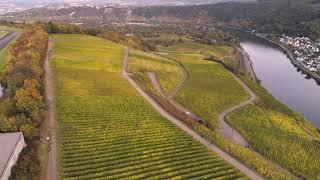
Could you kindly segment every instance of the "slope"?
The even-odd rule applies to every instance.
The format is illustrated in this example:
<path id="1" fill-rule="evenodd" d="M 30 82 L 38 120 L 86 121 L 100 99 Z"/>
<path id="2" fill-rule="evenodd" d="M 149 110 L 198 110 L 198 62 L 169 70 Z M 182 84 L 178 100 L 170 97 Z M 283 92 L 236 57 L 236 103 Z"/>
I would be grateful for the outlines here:
<path id="1" fill-rule="evenodd" d="M 164 119 L 148 106 L 145 102 L 129 85 L 120 75 L 121 63 L 123 52 L 123 47 L 96 37 L 77 35 L 55 35 L 52 62 L 53 67 L 56 99 L 55 99 L 57 118 L 59 130 L 59 153 L 61 178 L 68 179 L 87 179 L 100 178 L 117 179 L 121 178 L 140 179 L 196 178 L 206 179 L 219 178 L 224 179 L 245 177 L 214 153 L 209 150 L 172 124 Z"/>

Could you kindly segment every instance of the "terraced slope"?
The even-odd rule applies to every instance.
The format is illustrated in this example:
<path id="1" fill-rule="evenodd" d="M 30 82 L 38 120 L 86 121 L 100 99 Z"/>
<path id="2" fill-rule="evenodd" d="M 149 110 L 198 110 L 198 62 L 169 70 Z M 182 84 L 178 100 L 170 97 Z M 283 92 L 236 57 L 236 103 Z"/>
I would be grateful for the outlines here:
<path id="1" fill-rule="evenodd" d="M 198 53 L 203 49 L 208 49 L 208 53 L 211 50 L 205 45 L 203 45 L 197 43 L 189 42 L 172 46 L 173 51 L 168 47 L 160 49 L 167 54 L 165 56 L 181 62 L 189 73 L 189 78 L 175 98 L 176 100 L 211 124 L 212 126 L 219 127 L 218 118 L 219 113 L 239 103 L 248 99 L 248 94 L 232 76 L 225 69 L 222 65 L 214 62 L 202 60 L 202 56 Z M 212 53 L 216 51 L 211 49 Z"/>
<path id="2" fill-rule="evenodd" d="M 176 62 L 154 55 L 145 53 L 139 51 L 131 50 L 130 53 L 130 62 L 128 67 L 128 71 L 135 74 L 135 75 L 140 77 L 136 77 L 137 79 L 141 78 L 145 78 L 146 74 L 146 73 L 151 72 L 157 73 L 157 77 L 162 89 L 167 96 L 183 79 L 183 73 Z"/>
<path id="3" fill-rule="evenodd" d="M 55 35 L 52 62 L 55 78 L 56 110 L 59 129 L 59 144 L 60 174 L 63 179 L 146 179 L 184 179 L 189 178 L 208 179 L 217 178 L 224 179 L 245 178 L 244 176 L 215 154 L 189 136 L 165 119 L 161 117 L 138 95 L 120 75 L 123 50 L 120 46 L 96 37 L 77 35 Z"/>
<path id="4" fill-rule="evenodd" d="M 230 52 L 226 47 L 210 47 L 195 42 L 187 41 L 186 42 L 167 47 L 158 46 L 162 55 L 175 60 L 180 61 L 189 73 L 189 77 L 182 87 L 182 88 L 174 98 L 189 110 L 202 118 L 215 127 L 215 131 L 201 124 L 190 124 L 191 127 L 207 139 L 238 159 L 243 163 L 268 179 L 293 179 L 292 175 L 281 168 L 273 162 L 267 159 L 254 151 L 240 146 L 236 144 L 232 143 L 220 134 L 218 130 L 223 130 L 219 125 L 218 117 L 220 113 L 236 105 L 249 99 L 247 93 L 225 68 L 223 68 L 220 64 L 210 61 L 202 60 L 204 56 L 227 57 Z M 236 124 L 246 125 L 241 119 L 237 118 L 233 123 L 237 120 Z"/>

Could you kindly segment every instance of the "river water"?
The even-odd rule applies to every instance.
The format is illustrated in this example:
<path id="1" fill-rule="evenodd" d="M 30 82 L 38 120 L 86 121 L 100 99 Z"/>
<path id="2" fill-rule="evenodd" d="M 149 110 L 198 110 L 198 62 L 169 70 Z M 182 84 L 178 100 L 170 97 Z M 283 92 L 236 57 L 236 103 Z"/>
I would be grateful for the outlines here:
<path id="1" fill-rule="evenodd" d="M 316 127 L 320 129 L 320 85 L 317 84 L 315 80 L 309 78 L 297 70 L 291 63 L 290 59 L 280 50 L 273 45 L 257 37 L 245 33 L 237 32 L 236 34 L 240 39 L 240 43 L 243 48 L 249 55 L 253 63 L 254 70 L 257 76 L 261 81 L 262 85 L 275 97 L 295 111 L 300 113 L 312 123 Z"/>

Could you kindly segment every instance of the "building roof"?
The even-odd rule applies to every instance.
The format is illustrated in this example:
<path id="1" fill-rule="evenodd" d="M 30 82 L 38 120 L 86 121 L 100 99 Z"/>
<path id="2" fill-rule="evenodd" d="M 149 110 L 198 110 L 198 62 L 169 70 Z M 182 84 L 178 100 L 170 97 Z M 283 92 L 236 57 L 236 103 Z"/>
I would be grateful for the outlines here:
<path id="1" fill-rule="evenodd" d="M 4 170 L 7 165 L 8 161 L 9 161 L 11 156 L 14 151 L 19 140 L 23 135 L 21 132 L 16 132 L 18 133 L 1 133 L 0 136 L 0 177 L 4 171 Z"/>

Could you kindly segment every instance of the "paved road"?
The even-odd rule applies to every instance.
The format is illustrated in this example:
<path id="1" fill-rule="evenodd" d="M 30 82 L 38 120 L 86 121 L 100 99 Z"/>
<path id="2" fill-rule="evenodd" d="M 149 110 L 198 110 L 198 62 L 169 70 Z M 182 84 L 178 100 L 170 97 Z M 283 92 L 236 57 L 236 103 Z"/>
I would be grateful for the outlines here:
<path id="1" fill-rule="evenodd" d="M 9 31 L 7 34 L 0 39 L 0 49 L 4 48 L 7 44 L 11 42 L 11 41 L 18 33 L 13 31 Z"/>
<path id="2" fill-rule="evenodd" d="M 154 99 L 152 99 L 149 95 L 145 93 L 142 89 L 130 76 L 131 75 L 127 73 L 128 55 L 128 48 L 125 48 L 123 63 L 122 68 L 122 75 L 139 93 L 152 107 L 164 117 L 170 121 L 178 127 L 183 130 L 208 148 L 216 153 L 220 156 L 225 160 L 238 169 L 244 174 L 250 178 L 256 180 L 262 180 L 263 178 L 261 177 L 253 171 L 248 168 L 244 165 L 228 154 L 216 146 L 210 143 L 210 142 L 203 138 L 191 129 L 175 118 L 168 113 L 157 104 Z"/>
<path id="3" fill-rule="evenodd" d="M 54 113 L 53 91 L 52 80 L 52 73 L 50 65 L 50 61 L 52 52 L 52 39 L 50 38 L 49 40 L 47 54 L 44 64 L 44 76 L 45 90 L 45 94 L 47 105 L 47 111 L 46 120 L 48 123 L 48 135 L 50 138 L 49 144 L 50 148 L 48 159 L 47 170 L 47 180 L 56 180 L 58 176 L 57 159 L 56 137 L 56 125 Z"/>

